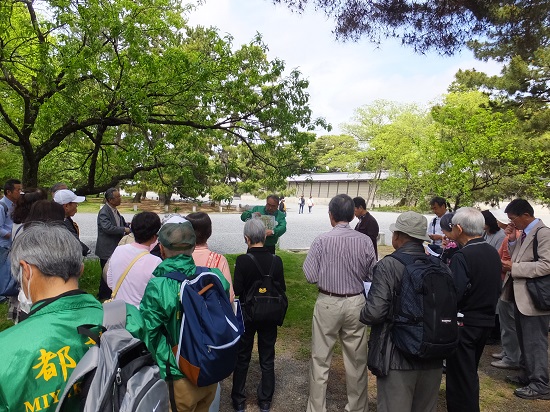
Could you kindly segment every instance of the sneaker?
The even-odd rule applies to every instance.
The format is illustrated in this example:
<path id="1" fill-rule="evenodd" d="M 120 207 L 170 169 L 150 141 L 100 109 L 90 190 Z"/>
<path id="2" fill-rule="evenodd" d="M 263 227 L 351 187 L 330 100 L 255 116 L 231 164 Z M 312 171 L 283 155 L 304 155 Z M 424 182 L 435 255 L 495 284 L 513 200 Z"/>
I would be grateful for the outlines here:
<path id="1" fill-rule="evenodd" d="M 500 359 L 502 360 L 499 360 L 491 362 L 491 366 L 502 369 L 517 370 L 519 369 L 519 366 L 516 364 L 511 363 L 504 361 L 506 360 Z"/>
<path id="2" fill-rule="evenodd" d="M 234 404 L 234 408 L 235 412 L 245 412 L 245 403 L 242 403 L 235 406 Z"/>
<path id="3" fill-rule="evenodd" d="M 523 399 L 534 400 L 540 399 L 545 400 L 550 400 L 550 392 L 545 394 L 540 393 L 527 386 L 521 388 L 515 389 L 514 394 L 519 397 Z"/>
<path id="4" fill-rule="evenodd" d="M 260 412 L 269 412 L 270 410 L 270 402 L 260 402 L 259 404 Z"/>
<path id="5" fill-rule="evenodd" d="M 491 355 L 494 359 L 498 359 L 499 360 L 503 359 L 505 355 L 506 355 L 504 351 L 503 351 L 499 353 L 494 353 Z"/>

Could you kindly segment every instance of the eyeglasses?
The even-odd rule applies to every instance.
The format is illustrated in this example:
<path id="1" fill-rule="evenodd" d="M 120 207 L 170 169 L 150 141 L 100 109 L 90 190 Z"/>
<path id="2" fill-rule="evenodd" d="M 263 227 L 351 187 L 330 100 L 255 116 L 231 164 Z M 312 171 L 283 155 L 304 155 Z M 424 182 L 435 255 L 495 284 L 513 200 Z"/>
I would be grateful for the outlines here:
<path id="1" fill-rule="evenodd" d="M 458 223 L 450 223 L 450 227 L 453 228 L 461 225 Z"/>
<path id="2" fill-rule="evenodd" d="M 516 216 L 512 218 L 509 218 L 509 221 L 512 223 L 514 223 L 516 219 L 517 219 L 521 216 Z"/>
<path id="3" fill-rule="evenodd" d="M 266 205 L 267 207 L 274 208 L 278 207 L 278 204 L 273 204 L 268 202 Z"/>

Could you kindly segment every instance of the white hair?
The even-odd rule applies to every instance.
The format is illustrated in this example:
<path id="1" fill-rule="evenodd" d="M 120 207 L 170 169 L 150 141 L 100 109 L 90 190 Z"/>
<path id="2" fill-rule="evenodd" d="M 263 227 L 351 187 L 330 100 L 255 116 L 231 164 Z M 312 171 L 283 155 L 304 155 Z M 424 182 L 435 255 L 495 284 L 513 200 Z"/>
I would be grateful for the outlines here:
<path id="1" fill-rule="evenodd" d="M 481 236 L 484 234 L 484 230 L 485 220 L 483 214 L 479 210 L 472 207 L 462 207 L 457 210 L 454 215 L 452 219 L 452 224 L 459 224 L 463 231 L 467 236 Z"/>

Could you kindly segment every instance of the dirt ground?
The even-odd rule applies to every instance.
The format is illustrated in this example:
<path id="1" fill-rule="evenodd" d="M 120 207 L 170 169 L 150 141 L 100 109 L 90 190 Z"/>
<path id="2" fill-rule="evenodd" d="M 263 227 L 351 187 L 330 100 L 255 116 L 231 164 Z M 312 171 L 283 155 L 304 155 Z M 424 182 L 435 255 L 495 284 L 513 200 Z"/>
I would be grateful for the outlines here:
<path id="1" fill-rule="evenodd" d="M 500 345 L 486 346 L 479 368 L 479 374 L 482 393 L 480 400 L 481 411 L 496 412 L 546 412 L 550 411 L 550 401 L 530 401 L 521 399 L 513 395 L 513 386 L 504 382 L 504 377 L 515 372 L 498 369 L 491 366 L 491 354 L 500 351 Z M 308 374 L 309 360 L 300 359 L 293 352 L 298 351 L 299 347 L 281 349 L 282 344 L 278 344 L 276 359 L 276 387 L 271 412 L 292 412 L 305 411 L 308 397 Z M 344 410 L 347 401 L 344 368 L 341 354 L 335 354 L 332 361 L 327 390 L 327 412 L 340 412 Z M 247 382 L 247 412 L 258 411 L 256 396 L 256 386 L 260 379 L 260 368 L 255 351 L 250 366 Z M 222 383 L 222 393 L 221 412 L 233 412 L 230 396 L 231 386 L 231 376 Z M 369 371 L 369 412 L 376 411 L 376 379 Z M 438 411 L 446 411 L 445 394 L 445 374 L 443 376 L 438 405 Z"/>

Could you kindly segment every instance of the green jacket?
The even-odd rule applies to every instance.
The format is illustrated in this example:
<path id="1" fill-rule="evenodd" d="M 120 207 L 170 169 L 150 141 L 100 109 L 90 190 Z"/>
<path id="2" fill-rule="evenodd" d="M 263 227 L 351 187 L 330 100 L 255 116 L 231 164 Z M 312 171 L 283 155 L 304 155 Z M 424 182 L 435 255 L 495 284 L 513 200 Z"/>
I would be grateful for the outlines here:
<path id="1" fill-rule="evenodd" d="M 266 237 L 266 240 L 264 246 L 275 246 L 280 236 L 282 236 L 286 231 L 286 218 L 284 213 L 278 210 L 273 214 L 271 214 L 266 211 L 265 206 L 255 206 L 250 210 L 246 211 L 241 214 L 241 219 L 243 222 L 248 220 L 252 218 L 252 213 L 258 212 L 262 215 L 271 215 L 275 216 L 276 223 L 278 223 L 273 230 L 273 235 Z"/>
<path id="2" fill-rule="evenodd" d="M 163 276 L 167 273 L 177 271 L 191 277 L 195 274 L 196 267 L 191 256 L 183 255 L 178 255 L 165 259 L 153 272 L 153 277 L 147 285 L 140 305 L 140 309 L 146 328 L 146 344 L 158 363 L 162 377 L 167 380 L 167 364 L 170 369 L 171 380 L 176 380 L 184 378 L 184 374 L 178 369 L 178 363 L 172 351 L 172 347 L 178 344 L 181 326 L 182 310 L 180 299 L 181 282 Z M 229 284 L 219 269 L 210 269 L 219 277 L 226 292 L 229 297 Z"/>
<path id="3" fill-rule="evenodd" d="M 102 305 L 91 295 L 76 290 L 61 295 L 51 300 L 40 301 L 34 304 L 29 318 L 0 333 L 0 347 L 2 352 L 0 366 L 0 411 L 31 412 L 42 412 L 55 411 L 62 387 L 79 361 L 94 342 L 89 338 L 77 333 L 77 327 L 84 324 L 101 325 L 103 317 Z M 144 324 L 138 311 L 133 305 L 127 305 L 127 329 L 134 337 L 144 338 Z M 65 411 L 79 411 L 78 397 L 72 396 L 67 402 Z M 74 385 L 72 394 L 80 391 L 80 383 Z"/>

